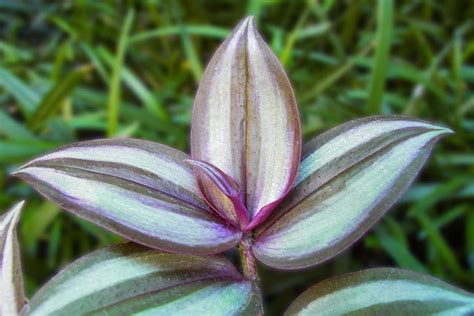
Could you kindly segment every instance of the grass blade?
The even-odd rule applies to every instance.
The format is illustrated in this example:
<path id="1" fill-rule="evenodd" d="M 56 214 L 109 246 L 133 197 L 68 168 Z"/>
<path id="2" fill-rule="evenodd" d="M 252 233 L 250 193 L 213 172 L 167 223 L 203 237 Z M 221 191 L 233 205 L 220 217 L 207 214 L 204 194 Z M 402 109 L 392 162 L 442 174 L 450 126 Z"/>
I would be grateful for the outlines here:
<path id="1" fill-rule="evenodd" d="M 110 137 L 115 135 L 118 129 L 119 113 L 119 109 L 121 97 L 121 91 L 120 82 L 125 53 L 128 43 L 129 34 L 131 29 L 135 14 L 133 10 L 130 10 L 127 15 L 121 32 L 119 40 L 111 78 L 109 86 L 108 113 L 108 124 L 107 135 Z"/>
<path id="2" fill-rule="evenodd" d="M 13 139 L 33 140 L 36 138 L 29 130 L 12 118 L 6 113 L 0 109 L 0 135 L 5 135 L 10 138 Z"/>
<path id="3" fill-rule="evenodd" d="M 369 86 L 369 97 L 367 107 L 369 113 L 380 113 L 382 100 L 389 63 L 390 45 L 391 47 L 392 37 L 394 6 L 392 0 L 378 0 L 377 24 L 376 49 L 373 64 L 371 79 Z"/>
<path id="4" fill-rule="evenodd" d="M 9 71 L 6 69 L 0 68 L 0 85 L 13 96 L 18 103 L 19 106 L 25 116 L 30 116 L 35 109 L 40 100 L 40 97 L 38 93 L 29 87 L 23 82 Z"/>
<path id="5" fill-rule="evenodd" d="M 71 72 L 62 80 L 61 80 L 51 88 L 47 94 L 43 97 L 39 105 L 31 117 L 28 121 L 28 126 L 34 130 L 42 125 L 61 108 L 66 98 L 71 95 L 73 90 L 91 69 L 91 66 L 84 66 Z"/>

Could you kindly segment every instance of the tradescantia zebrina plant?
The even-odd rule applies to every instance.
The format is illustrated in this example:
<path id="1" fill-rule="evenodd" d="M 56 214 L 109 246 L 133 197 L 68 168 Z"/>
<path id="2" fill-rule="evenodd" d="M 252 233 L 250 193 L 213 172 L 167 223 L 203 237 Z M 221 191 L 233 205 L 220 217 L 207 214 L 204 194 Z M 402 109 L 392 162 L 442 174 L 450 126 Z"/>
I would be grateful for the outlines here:
<path id="1" fill-rule="evenodd" d="M 202 79 L 194 104 L 191 137 L 191 156 L 160 144 L 134 139 L 113 139 L 82 142 L 64 147 L 29 162 L 14 173 L 47 198 L 65 209 L 124 237 L 133 242 L 109 247 L 83 257 L 66 268 L 50 281 L 24 306 L 21 277 L 19 266 L 14 230 L 20 205 L 2 218 L 1 295 L 2 310 L 29 315 L 135 314 L 154 315 L 261 315 L 263 311 L 256 261 L 278 269 L 298 269 L 312 266 L 329 259 L 346 249 L 369 229 L 405 191 L 426 161 L 436 141 L 451 130 L 418 120 L 396 116 L 375 116 L 346 123 L 313 139 L 301 149 L 301 135 L 298 111 L 290 84 L 280 64 L 256 30 L 251 17 L 241 22 L 214 55 Z M 302 314 L 312 315 L 413 313 L 468 314 L 474 312 L 474 296 L 429 277 L 398 269 L 373 269 L 328 280 L 308 290 L 289 307 L 287 315 Z M 241 269 L 237 269 L 220 253 L 238 246 L 241 256 Z"/>

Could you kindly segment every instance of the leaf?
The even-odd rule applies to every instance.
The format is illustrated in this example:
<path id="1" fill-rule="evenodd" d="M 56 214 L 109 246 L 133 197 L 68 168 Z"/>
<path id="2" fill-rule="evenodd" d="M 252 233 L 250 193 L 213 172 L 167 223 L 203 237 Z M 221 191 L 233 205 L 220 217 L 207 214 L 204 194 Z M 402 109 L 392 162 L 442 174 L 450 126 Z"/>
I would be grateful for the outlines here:
<path id="1" fill-rule="evenodd" d="M 207 254 L 221 252 L 236 245 L 240 237 L 240 233 L 227 226 L 208 209 L 205 203 L 200 197 L 190 166 L 182 161 L 188 158 L 186 154 L 162 145 L 136 139 L 114 139 L 83 142 L 70 145 L 34 160 L 19 169 L 15 174 L 30 184 L 44 196 L 67 210 L 129 239 L 151 247 L 173 252 L 182 252 L 196 254 Z"/>
<path id="2" fill-rule="evenodd" d="M 244 280 L 229 261 L 220 256 L 192 256 L 164 253 L 134 244 L 122 244 L 97 251 L 78 260 L 67 267 L 45 285 L 31 300 L 23 315 L 130 315 L 217 315 L 256 314 L 261 308 L 260 296 L 254 284 Z"/>
<path id="3" fill-rule="evenodd" d="M 12 139 L 23 140 L 35 140 L 36 137 L 25 127 L 14 119 L 8 114 L 0 109 L 0 135 L 5 135 Z"/>
<path id="4" fill-rule="evenodd" d="M 248 216 L 247 211 L 242 201 L 242 193 L 239 186 L 236 181 L 216 167 L 211 164 L 201 161 L 191 159 L 186 161 L 200 170 L 211 180 L 214 185 L 212 188 L 208 188 L 208 190 L 217 188 L 218 192 L 212 192 L 213 195 L 222 194 L 223 196 L 219 198 L 218 202 L 225 202 L 225 204 L 214 205 L 211 203 L 217 201 L 207 201 L 218 214 L 229 222 L 238 227 L 240 224 L 244 225 L 248 224 Z M 202 187 L 200 191 L 204 191 Z"/>
<path id="5" fill-rule="evenodd" d="M 146 109 L 150 112 L 160 120 L 161 124 L 169 124 L 170 120 L 169 114 L 164 106 L 160 102 L 152 93 L 151 91 L 140 78 L 135 75 L 128 67 L 122 66 L 122 77 L 123 83 L 127 85 L 130 90 L 140 99 Z M 114 57 L 108 50 L 101 46 L 96 52 L 91 48 L 91 54 L 98 54 L 101 58 L 108 66 L 113 67 Z"/>
<path id="6" fill-rule="evenodd" d="M 27 117 L 32 114 L 36 107 L 39 102 L 40 98 L 39 94 L 6 69 L 0 67 L 0 85 L 14 97 L 23 113 Z"/>
<path id="7" fill-rule="evenodd" d="M 392 42 L 392 38 L 394 19 L 394 0 L 378 0 L 377 17 L 377 27 L 376 48 L 375 55 L 373 59 L 373 63 L 371 77 L 369 87 L 369 97 L 367 107 L 368 112 L 373 113 L 377 113 L 381 112 L 382 104 L 382 99 L 385 87 L 385 82 L 390 63 L 390 49 Z"/>
<path id="8" fill-rule="evenodd" d="M 41 101 L 28 121 L 28 125 L 32 128 L 36 128 L 42 124 L 60 109 L 65 99 L 71 94 L 73 90 L 91 69 L 91 66 L 83 66 L 71 72 L 51 88 L 41 100 Z"/>
<path id="9" fill-rule="evenodd" d="M 164 26 L 154 30 L 148 31 L 139 32 L 134 35 L 130 37 L 130 43 L 134 44 L 138 42 L 149 40 L 155 40 L 159 38 L 176 35 L 179 35 L 182 31 L 182 26 L 171 25 L 173 26 Z M 189 35 L 194 35 L 211 38 L 215 38 L 220 40 L 226 38 L 230 33 L 228 29 L 217 26 L 211 25 L 190 25 L 186 25 L 186 29 Z"/>
<path id="10" fill-rule="evenodd" d="M 21 269 L 21 263 L 16 228 L 24 202 L 20 202 L 15 205 L 6 213 L 0 217 L 0 304 L 0 315 L 18 315 L 26 300 L 24 292 L 23 276 Z"/>
<path id="11" fill-rule="evenodd" d="M 58 142 L 54 142 L 41 140 L 0 140 L 0 163 L 13 163 L 17 164 L 18 162 L 27 160 L 36 155 L 42 154 L 47 151 L 60 145 Z"/>
<path id="12" fill-rule="evenodd" d="M 348 247 L 364 234 L 400 197 L 407 189 L 427 159 L 435 142 L 442 136 L 451 133 L 450 130 L 419 121 L 397 116 L 376 116 L 350 122 L 337 127 L 313 139 L 303 150 L 303 157 L 295 185 L 286 199 L 272 217 L 256 234 L 256 242 L 253 248 L 256 257 L 264 263 L 277 268 L 288 269 L 302 268 L 317 264 L 329 259 Z"/>
<path id="13" fill-rule="evenodd" d="M 310 288 L 297 298 L 284 314 L 287 315 L 410 315 L 467 315 L 474 312 L 474 296 L 469 293 L 426 275 L 405 270 L 388 268 L 379 268 L 361 271 L 340 276 L 326 280 Z"/>
<path id="14" fill-rule="evenodd" d="M 120 83 L 122 68 L 124 63 L 125 55 L 128 45 L 129 36 L 135 16 L 135 11 L 131 8 L 128 12 L 123 25 L 117 45 L 116 56 L 113 63 L 112 76 L 109 83 L 109 93 L 107 105 L 108 111 L 108 124 L 107 133 L 109 137 L 115 135 L 118 129 L 119 114 L 121 97 L 121 90 Z"/>
<path id="15" fill-rule="evenodd" d="M 203 76 L 194 102 L 192 128 L 192 158 L 212 164 L 237 181 L 244 193 L 244 200 L 253 220 L 247 229 L 251 229 L 266 218 L 277 203 L 287 192 L 294 181 L 300 155 L 300 140 L 301 134 L 297 106 L 290 84 L 278 60 L 257 32 L 252 18 L 247 18 L 241 22 L 216 52 Z M 195 171 L 201 188 L 213 187 L 212 182 L 201 172 Z M 219 204 L 220 195 L 204 191 L 205 196 Z"/>

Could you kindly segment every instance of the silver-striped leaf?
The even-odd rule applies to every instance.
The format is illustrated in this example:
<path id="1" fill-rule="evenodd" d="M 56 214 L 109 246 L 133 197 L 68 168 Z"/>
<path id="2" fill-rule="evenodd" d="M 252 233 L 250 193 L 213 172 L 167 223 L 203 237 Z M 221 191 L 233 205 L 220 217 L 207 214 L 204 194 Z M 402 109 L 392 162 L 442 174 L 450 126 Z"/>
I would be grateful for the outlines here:
<path id="1" fill-rule="evenodd" d="M 307 290 L 296 299 L 286 311 L 284 315 L 318 315 L 322 316 L 327 315 L 421 315 L 472 315 L 474 311 L 474 295 L 429 276 L 405 270 L 389 268 L 379 268 L 366 270 L 335 277 L 321 282 Z"/>
<path id="2" fill-rule="evenodd" d="M 302 268 L 317 264 L 330 258 L 347 248 L 365 233 L 396 201 L 405 191 L 414 179 L 427 159 L 436 141 L 442 136 L 452 131 L 425 122 L 397 116 L 378 116 L 348 122 L 317 137 L 305 147 L 303 156 L 295 186 L 272 218 L 258 230 L 253 250 L 257 258 L 265 264 L 282 269 Z"/>
<path id="3" fill-rule="evenodd" d="M 246 17 L 239 24 L 217 50 L 208 65 L 202 78 L 194 101 L 191 131 L 191 149 L 193 159 L 205 161 L 215 166 L 237 181 L 243 193 L 243 199 L 252 220 L 247 229 L 255 227 L 268 217 L 277 204 L 290 190 L 298 169 L 301 151 L 301 130 L 297 106 L 291 85 L 278 59 L 258 32 L 253 17 Z M 215 188 L 215 184 L 198 169 L 196 175 L 204 195 L 215 206 L 231 207 L 225 195 Z"/>
<path id="4" fill-rule="evenodd" d="M 17 236 L 17 225 L 24 202 L 19 202 L 8 211 L 0 217 L 0 315 L 18 315 L 20 311 L 25 303 L 25 299 L 23 277 L 21 266 L 20 254 Z"/>
<path id="5" fill-rule="evenodd" d="M 70 145 L 36 159 L 17 170 L 15 174 L 30 184 L 44 196 L 69 211 L 121 235 L 130 240 L 162 250 L 192 254 L 209 254 L 221 252 L 237 244 L 241 234 L 225 223 L 211 211 L 201 198 L 190 166 L 183 161 L 189 158 L 186 154 L 163 145 L 135 139 L 111 139 L 83 142 Z"/>
<path id="6" fill-rule="evenodd" d="M 39 290 L 22 312 L 23 315 L 131 315 L 255 315 L 261 312 L 261 296 L 255 284 L 245 280 L 230 262 L 221 256 L 194 256 L 165 253 L 135 244 L 130 243 L 105 248 L 83 257 L 68 266 Z"/>

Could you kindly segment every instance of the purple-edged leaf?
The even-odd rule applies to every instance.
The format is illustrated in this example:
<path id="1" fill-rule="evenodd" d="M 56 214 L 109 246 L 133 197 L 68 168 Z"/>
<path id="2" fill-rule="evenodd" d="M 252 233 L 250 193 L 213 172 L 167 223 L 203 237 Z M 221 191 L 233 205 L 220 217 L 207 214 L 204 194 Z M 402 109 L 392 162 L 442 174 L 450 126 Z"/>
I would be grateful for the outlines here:
<path id="1" fill-rule="evenodd" d="M 227 225 L 212 212 L 200 197 L 192 172 L 192 167 L 183 161 L 189 157 L 183 153 L 165 146 L 145 141 L 129 139 L 115 139 L 83 142 L 68 146 L 34 160 L 14 173 L 29 183 L 42 194 L 65 209 L 121 235 L 128 239 L 152 247 L 168 251 L 196 254 L 218 253 L 236 245 L 241 234 Z"/>
<path id="2" fill-rule="evenodd" d="M 186 160 L 186 161 L 202 171 L 204 175 L 208 177 L 214 185 L 211 187 L 205 188 L 201 188 L 202 193 L 206 191 L 205 198 L 213 209 L 222 217 L 235 226 L 244 226 L 248 224 L 248 214 L 242 200 L 242 193 L 238 184 L 233 178 L 227 175 L 220 169 L 204 161 L 192 160 Z M 222 195 L 217 199 L 209 199 L 208 195 L 215 196 Z M 217 205 L 213 203 L 221 203 Z"/>
<path id="3" fill-rule="evenodd" d="M 193 256 L 164 253 L 134 244 L 129 243 L 110 247 L 97 251 L 78 260 L 67 267 L 40 289 L 23 311 L 23 315 L 193 315 L 255 315 L 261 310 L 260 294 L 253 283 L 244 280 L 229 261 L 220 256 Z"/>
<path id="4" fill-rule="evenodd" d="M 315 285 L 299 296 L 291 305 L 285 313 L 286 316 L 295 315 L 375 315 L 474 315 L 474 296 L 469 293 L 429 276 L 405 270 L 388 268 L 379 268 L 361 271 L 332 278 Z"/>
<path id="5" fill-rule="evenodd" d="M 452 131 L 431 124 L 402 117 L 378 117 L 350 121 L 317 137 L 306 146 L 295 186 L 280 207 L 268 222 L 258 231 L 253 251 L 258 259 L 271 266 L 286 269 L 302 268 L 325 261 L 347 248 L 367 231 L 401 195 L 411 183 L 427 159 L 436 140 Z"/>
<path id="6" fill-rule="evenodd" d="M 258 33 L 252 18 L 246 18 L 236 28 L 216 52 L 203 75 L 194 103 L 192 129 L 191 133 L 192 139 L 191 146 L 193 159 L 205 161 L 214 165 L 237 181 L 244 193 L 246 206 L 254 220 L 253 227 L 267 217 L 276 202 L 286 195 L 294 180 L 299 162 L 301 142 L 300 123 L 295 99 L 289 82 L 279 61 Z M 203 188 L 215 185 L 198 170 L 196 175 Z M 212 200 L 219 200 L 222 195 L 204 192 Z"/>
<path id="7" fill-rule="evenodd" d="M 10 210 L 0 217 L 0 315 L 18 315 L 26 301 L 24 291 L 23 277 L 21 267 L 21 263 L 16 228 L 24 202 L 20 202 L 13 206 Z"/>

